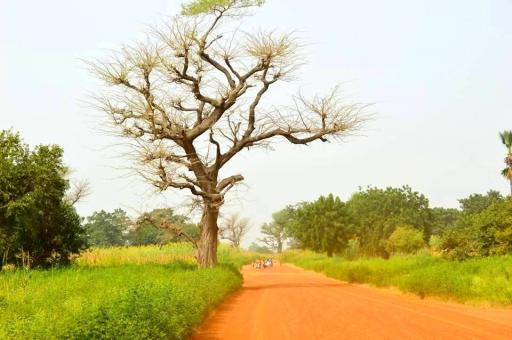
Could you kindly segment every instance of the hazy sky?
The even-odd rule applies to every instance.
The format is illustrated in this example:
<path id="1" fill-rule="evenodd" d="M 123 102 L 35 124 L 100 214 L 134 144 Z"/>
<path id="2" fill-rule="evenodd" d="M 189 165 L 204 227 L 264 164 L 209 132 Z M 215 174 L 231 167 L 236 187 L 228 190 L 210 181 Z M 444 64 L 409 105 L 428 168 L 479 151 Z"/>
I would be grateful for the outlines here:
<path id="1" fill-rule="evenodd" d="M 315 144 L 305 148 L 280 143 L 274 151 L 259 151 L 241 154 L 228 169 L 229 173 L 239 172 L 245 176 L 247 186 L 239 191 L 229 210 L 242 209 L 244 214 L 252 219 L 254 227 L 246 244 L 255 238 L 260 224 L 270 218 L 271 213 L 291 203 L 312 199 L 331 192 L 345 199 L 360 186 L 400 186 L 406 183 L 428 196 L 433 206 L 457 207 L 457 199 L 474 192 L 484 192 L 492 188 L 507 193 L 508 183 L 500 176 L 505 150 L 498 139 L 498 131 L 512 128 L 512 1 L 470 0 L 414 0 L 341 0 L 269 0 L 254 16 L 244 21 L 243 30 L 261 27 L 298 32 L 307 42 L 308 63 L 298 74 L 298 81 L 279 90 L 266 103 L 285 103 L 296 89 L 321 92 L 341 82 L 347 97 L 354 100 L 374 103 L 378 118 L 365 130 L 365 136 L 350 139 L 342 144 Z M 74 178 L 87 178 L 92 184 L 92 195 L 77 208 L 84 217 L 95 210 L 122 207 L 130 213 L 163 205 L 177 206 L 185 193 L 175 192 L 156 196 L 152 189 L 137 178 L 126 174 L 127 160 L 119 158 L 111 146 L 114 140 L 98 132 L 102 115 L 87 108 L 88 93 L 99 90 L 80 60 L 106 57 L 109 49 L 116 49 L 141 37 L 148 25 L 155 24 L 178 12 L 180 1 L 93 0 L 85 1 L 53 0 L 42 1 L 0 0 L 0 129 L 12 128 L 20 132 L 28 144 L 55 143 L 64 146 L 66 163 L 75 170 Z"/>

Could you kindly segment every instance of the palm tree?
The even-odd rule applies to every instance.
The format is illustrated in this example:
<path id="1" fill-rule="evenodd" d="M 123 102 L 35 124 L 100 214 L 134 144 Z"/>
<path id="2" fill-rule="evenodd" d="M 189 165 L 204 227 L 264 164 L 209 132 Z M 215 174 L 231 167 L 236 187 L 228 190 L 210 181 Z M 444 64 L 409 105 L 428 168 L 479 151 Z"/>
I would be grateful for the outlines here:
<path id="1" fill-rule="evenodd" d="M 508 179 L 510 183 L 511 193 L 511 197 L 512 195 L 512 130 L 508 130 L 501 132 L 500 135 L 502 142 L 506 147 L 508 151 L 505 161 L 506 166 L 502 171 L 502 175 Z"/>

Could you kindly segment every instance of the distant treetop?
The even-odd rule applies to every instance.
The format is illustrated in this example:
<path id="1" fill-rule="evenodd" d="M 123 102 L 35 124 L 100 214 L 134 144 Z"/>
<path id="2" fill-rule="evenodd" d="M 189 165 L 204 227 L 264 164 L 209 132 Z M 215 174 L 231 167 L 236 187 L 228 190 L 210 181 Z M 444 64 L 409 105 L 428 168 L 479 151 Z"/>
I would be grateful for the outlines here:
<path id="1" fill-rule="evenodd" d="M 224 11 L 229 8 L 229 9 L 233 9 L 237 8 L 241 9 L 256 6 L 260 6 L 266 1 L 262 0 L 193 0 L 182 5 L 182 15 L 196 15 L 204 13 L 210 13 L 216 11 Z"/>

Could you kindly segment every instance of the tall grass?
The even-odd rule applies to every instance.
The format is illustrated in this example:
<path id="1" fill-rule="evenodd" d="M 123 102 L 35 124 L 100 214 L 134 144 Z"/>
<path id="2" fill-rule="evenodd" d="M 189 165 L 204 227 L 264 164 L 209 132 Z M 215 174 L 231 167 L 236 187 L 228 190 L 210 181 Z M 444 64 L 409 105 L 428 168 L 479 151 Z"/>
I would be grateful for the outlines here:
<path id="1" fill-rule="evenodd" d="M 73 262 L 79 266 L 114 266 L 126 264 L 166 264 L 178 261 L 190 263 L 195 263 L 193 248 L 191 244 L 185 243 L 173 243 L 167 245 L 159 246 L 155 245 L 143 246 L 119 247 L 101 248 L 94 248 L 82 254 Z"/>
<path id="2" fill-rule="evenodd" d="M 325 273 L 328 277 L 350 282 L 368 283 L 380 287 L 396 287 L 403 291 L 416 294 L 421 297 L 432 296 L 460 302 L 467 302 L 482 303 L 494 305 L 512 305 L 512 256 L 499 256 L 468 260 L 461 262 L 445 260 L 441 258 L 428 255 L 404 256 L 397 256 L 387 260 L 374 258 L 350 261 L 339 258 L 331 258 L 310 252 L 295 252 L 285 253 L 283 260 L 307 269 Z"/>
<path id="3" fill-rule="evenodd" d="M 19 271 L 0 274 L 0 339 L 185 339 L 194 326 L 199 324 L 206 313 L 231 292 L 239 288 L 243 281 L 237 267 L 251 259 L 243 253 L 220 247 L 219 254 L 222 264 L 214 269 L 198 269 L 193 260 L 192 248 L 181 243 L 160 248 L 156 246 L 97 249 L 85 254 L 75 261 L 75 265 L 69 268 L 46 271 Z"/>
<path id="4" fill-rule="evenodd" d="M 74 260 L 74 264 L 78 266 L 115 266 L 127 264 L 135 264 L 139 265 L 146 264 L 168 264 L 178 261 L 192 264 L 196 264 L 194 253 L 194 249 L 190 243 L 173 243 L 161 246 L 155 245 L 142 246 L 99 248 L 94 248 L 82 254 L 78 258 Z M 221 264 L 231 264 L 238 268 L 242 265 L 258 257 L 258 254 L 237 249 L 221 244 L 218 248 L 218 259 Z"/>

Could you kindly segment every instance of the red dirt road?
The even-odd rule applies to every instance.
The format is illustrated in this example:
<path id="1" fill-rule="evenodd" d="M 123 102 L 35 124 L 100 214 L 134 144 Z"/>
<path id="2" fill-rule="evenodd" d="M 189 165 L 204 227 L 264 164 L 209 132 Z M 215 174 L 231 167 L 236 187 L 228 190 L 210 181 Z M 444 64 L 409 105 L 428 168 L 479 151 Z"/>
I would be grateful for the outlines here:
<path id="1" fill-rule="evenodd" d="M 349 284 L 334 280 L 317 273 L 307 271 L 288 265 L 284 265 L 268 269 L 256 270 L 249 266 L 243 268 L 245 282 L 242 289 L 219 307 L 191 339 L 217 339 L 228 340 L 232 339 L 255 340 L 289 339 L 291 340 L 310 339 L 512 339 L 512 309 L 488 309 L 421 299 L 387 290 Z"/>

